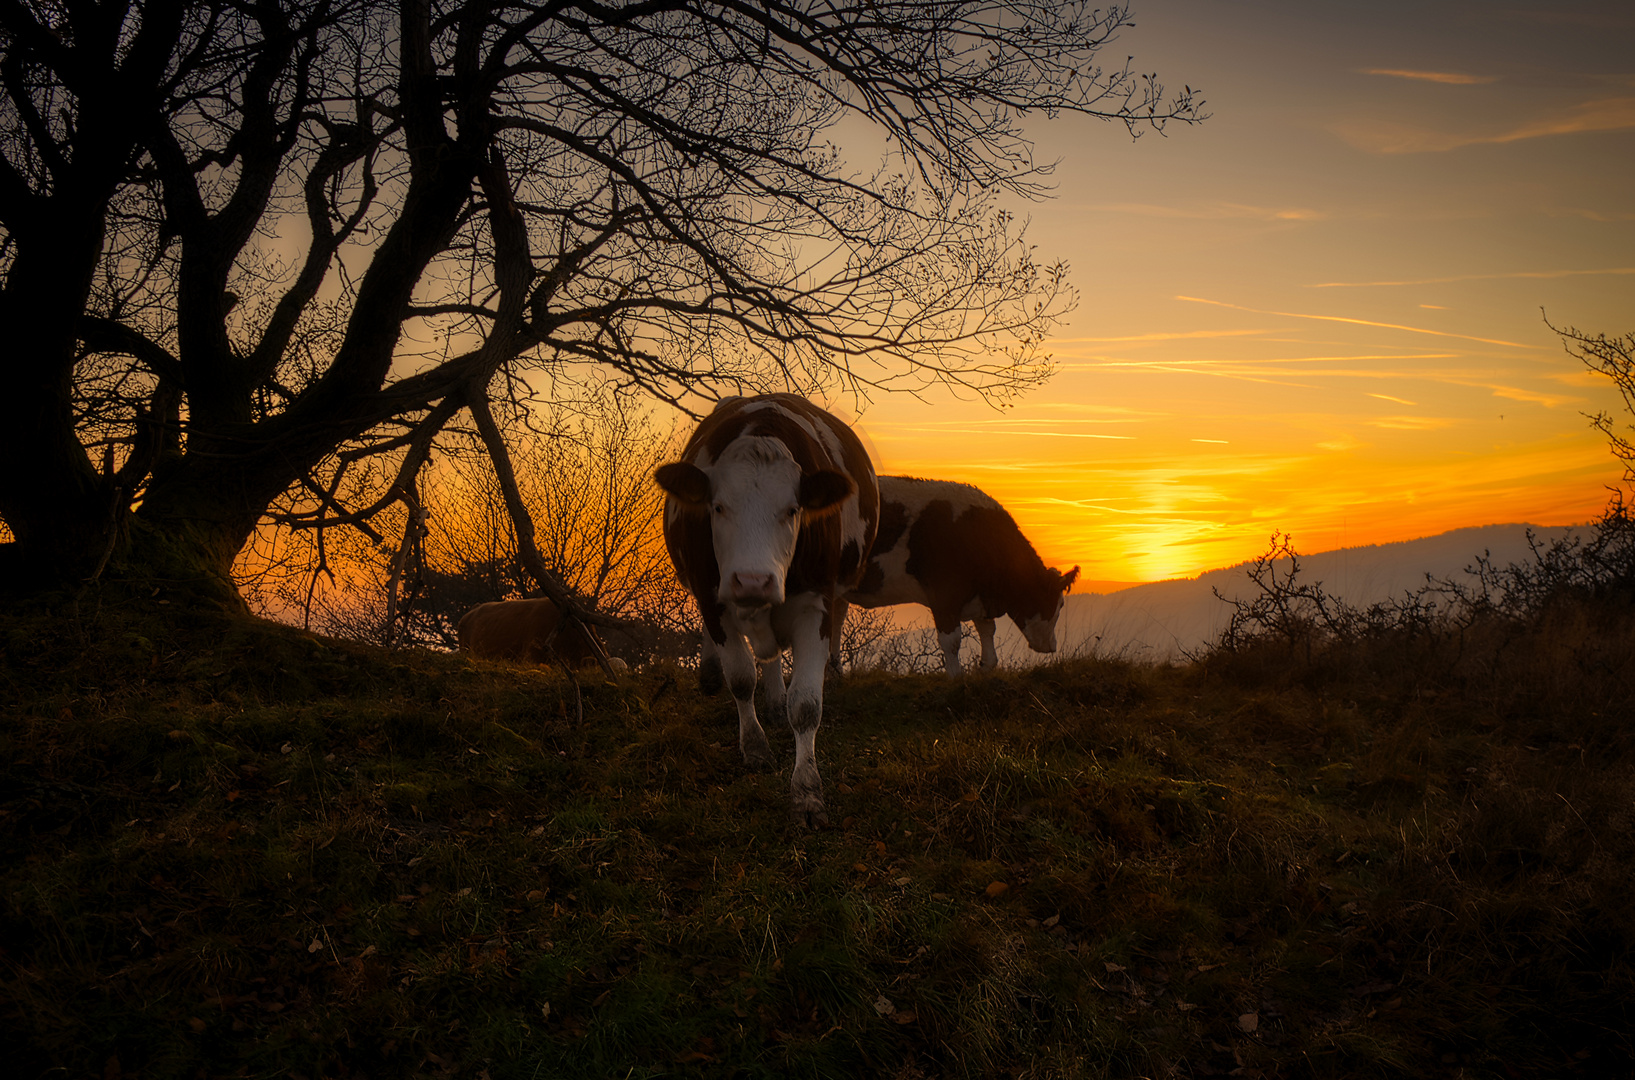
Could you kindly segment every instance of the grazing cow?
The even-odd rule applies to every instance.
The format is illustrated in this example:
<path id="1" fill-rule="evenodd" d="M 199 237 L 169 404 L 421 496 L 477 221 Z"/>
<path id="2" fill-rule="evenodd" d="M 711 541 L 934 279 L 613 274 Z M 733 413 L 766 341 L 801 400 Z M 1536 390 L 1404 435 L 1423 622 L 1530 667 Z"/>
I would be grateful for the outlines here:
<path id="1" fill-rule="evenodd" d="M 828 824 L 815 751 L 833 606 L 839 591 L 857 585 L 878 523 L 878 496 L 872 463 L 858 438 L 845 423 L 794 394 L 724 399 L 691 436 L 679 461 L 659 467 L 655 478 L 667 493 L 663 533 L 679 579 L 696 600 L 704 629 L 701 686 L 723 675 L 738 708 L 741 752 L 751 768 L 772 768 L 771 750 L 753 704 L 758 660 L 773 710 L 784 712 L 794 733 L 796 750 L 791 785 L 791 819 L 800 825 Z M 780 653 L 789 647 L 794 664 L 786 697 Z"/>
<path id="2" fill-rule="evenodd" d="M 847 591 L 837 606 L 831 660 L 838 668 L 838 644 L 848 602 L 866 608 L 913 602 L 931 608 L 949 675 L 959 675 L 960 622 L 973 620 L 981 642 L 983 669 L 998 665 L 993 642 L 996 616 L 1008 614 L 1035 652 L 1056 652 L 1055 628 L 1067 593 L 1080 571 L 1076 566 L 1065 574 L 1045 565 L 1005 509 L 978 488 L 960 483 L 904 477 L 880 476 L 881 524 L 861 583 Z"/>
<path id="3" fill-rule="evenodd" d="M 457 631 L 460 650 L 481 658 L 514 660 L 532 664 L 559 663 L 574 666 L 596 662 L 596 649 L 587 638 L 595 638 L 590 625 L 579 623 L 564 627 L 558 607 L 548 597 L 483 603 L 471 609 L 460 620 Z"/>

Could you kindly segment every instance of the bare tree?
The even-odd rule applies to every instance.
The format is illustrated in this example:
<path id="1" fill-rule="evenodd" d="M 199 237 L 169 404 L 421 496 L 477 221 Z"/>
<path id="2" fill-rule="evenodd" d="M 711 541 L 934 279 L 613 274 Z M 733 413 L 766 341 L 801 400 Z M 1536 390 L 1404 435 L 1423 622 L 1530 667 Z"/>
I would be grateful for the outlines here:
<path id="1" fill-rule="evenodd" d="M 0 513 L 14 540 L 0 549 L 0 580 L 23 592 L 103 580 L 146 583 L 237 607 L 230 567 L 271 503 L 295 491 L 289 513 L 307 526 L 368 522 L 403 503 L 440 430 L 467 416 L 490 460 L 526 565 L 544 589 L 566 596 L 539 554 L 502 427 L 542 376 L 592 364 L 627 387 L 693 409 L 727 388 L 777 386 L 870 392 L 947 385 L 998 398 L 1032 385 L 1049 372 L 1040 337 L 1073 302 L 1061 265 L 1039 265 L 1002 200 L 1041 194 L 1049 166 L 1034 161 L 1018 120 L 1029 111 L 1097 116 L 1138 131 L 1201 118 L 1192 90 L 1169 94 L 1155 77 L 1095 59 L 1128 19 L 1129 8 L 1047 0 L 800 0 L 517 3 L 443 0 L 150 0 L 146 3 L 15 0 L 0 5 L 0 312 L 7 329 Z M 836 144 L 883 139 L 887 154 L 874 168 L 849 163 Z"/>

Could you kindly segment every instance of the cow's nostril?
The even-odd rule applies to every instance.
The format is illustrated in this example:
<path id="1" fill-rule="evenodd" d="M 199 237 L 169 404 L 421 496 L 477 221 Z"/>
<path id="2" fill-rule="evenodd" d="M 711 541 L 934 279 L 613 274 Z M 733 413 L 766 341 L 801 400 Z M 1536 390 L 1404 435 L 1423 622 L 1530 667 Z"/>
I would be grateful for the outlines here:
<path id="1" fill-rule="evenodd" d="M 739 573 L 732 574 L 731 584 L 734 600 L 767 602 L 773 599 L 775 588 L 775 579 L 773 574 Z"/>

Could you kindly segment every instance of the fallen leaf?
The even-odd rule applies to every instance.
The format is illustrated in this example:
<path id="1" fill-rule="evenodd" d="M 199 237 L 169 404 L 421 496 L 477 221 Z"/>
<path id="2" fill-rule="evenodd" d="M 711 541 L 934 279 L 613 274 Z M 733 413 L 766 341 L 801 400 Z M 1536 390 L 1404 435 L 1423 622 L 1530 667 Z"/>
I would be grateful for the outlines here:
<path id="1" fill-rule="evenodd" d="M 190 1017 L 187 1022 L 192 1031 L 196 1033 L 201 1033 L 205 1031 L 207 1026 L 205 1021 L 197 1017 Z"/>
<path id="2" fill-rule="evenodd" d="M 1241 1031 L 1245 1033 L 1253 1033 L 1258 1030 L 1259 1020 L 1257 1013 L 1248 1013 L 1238 1016 L 1238 1025 Z"/>
<path id="3" fill-rule="evenodd" d="M 911 876 L 902 876 L 895 879 L 894 882 L 897 886 L 902 887 L 909 885 L 912 881 Z"/>
<path id="4" fill-rule="evenodd" d="M 1126 971 L 1126 967 L 1112 962 L 1104 962 L 1104 966 L 1108 974 L 1112 974 Z"/>
<path id="5" fill-rule="evenodd" d="M 315 937 L 307 948 L 309 954 L 318 952 L 322 947 L 322 943 L 320 938 Z"/>
<path id="6" fill-rule="evenodd" d="M 895 1024 L 904 1025 L 912 1023 L 918 1018 L 913 1011 L 907 1010 L 900 1010 L 891 1014 L 890 1018 Z"/>
<path id="7" fill-rule="evenodd" d="M 985 890 L 985 894 L 990 898 L 996 898 L 1008 891 L 1009 885 L 1004 882 L 995 880 L 988 885 Z"/>
<path id="8" fill-rule="evenodd" d="M 876 998 L 873 1004 L 875 1011 L 882 1016 L 889 1016 L 896 1012 L 894 1004 L 882 994 Z"/>

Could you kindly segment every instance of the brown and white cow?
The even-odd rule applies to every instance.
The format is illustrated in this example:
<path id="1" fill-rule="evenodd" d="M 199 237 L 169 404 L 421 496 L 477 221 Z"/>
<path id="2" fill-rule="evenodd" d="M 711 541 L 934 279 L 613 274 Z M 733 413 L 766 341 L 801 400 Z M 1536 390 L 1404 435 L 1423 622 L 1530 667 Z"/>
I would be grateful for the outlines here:
<path id="1" fill-rule="evenodd" d="M 531 664 L 559 663 L 574 666 L 596 662 L 596 649 L 586 637 L 595 635 L 590 626 L 581 623 L 564 626 L 557 606 L 548 597 L 482 603 L 466 612 L 458 624 L 457 632 L 460 650 L 481 658 L 513 660 Z"/>
<path id="2" fill-rule="evenodd" d="M 860 441 L 845 423 L 797 395 L 726 398 L 698 425 L 678 462 L 659 467 L 655 478 L 667 493 L 663 533 L 678 576 L 697 602 L 704 630 L 701 685 L 708 680 L 712 665 L 718 665 L 737 705 L 741 751 L 750 767 L 772 768 L 772 754 L 753 702 L 758 661 L 775 711 L 784 711 L 795 736 L 795 762 L 791 782 L 791 818 L 800 825 L 828 823 L 815 752 L 834 603 L 840 591 L 857 585 L 878 524 L 878 495 L 872 462 Z M 792 674 L 785 693 L 781 652 L 792 651 Z"/>
<path id="3" fill-rule="evenodd" d="M 878 477 L 882 521 L 861 583 L 845 593 L 836 610 L 833 659 L 838 668 L 838 642 L 848 602 L 866 608 L 914 602 L 931 608 L 948 675 L 959 675 L 960 622 L 973 621 L 982 644 L 981 667 L 989 670 L 998 664 L 993 641 L 996 617 L 1009 614 L 1035 652 L 1056 652 L 1055 628 L 1067 593 L 1080 571 L 1076 566 L 1066 574 L 1045 565 L 1002 505 L 975 487 L 954 482 L 891 476 Z"/>

